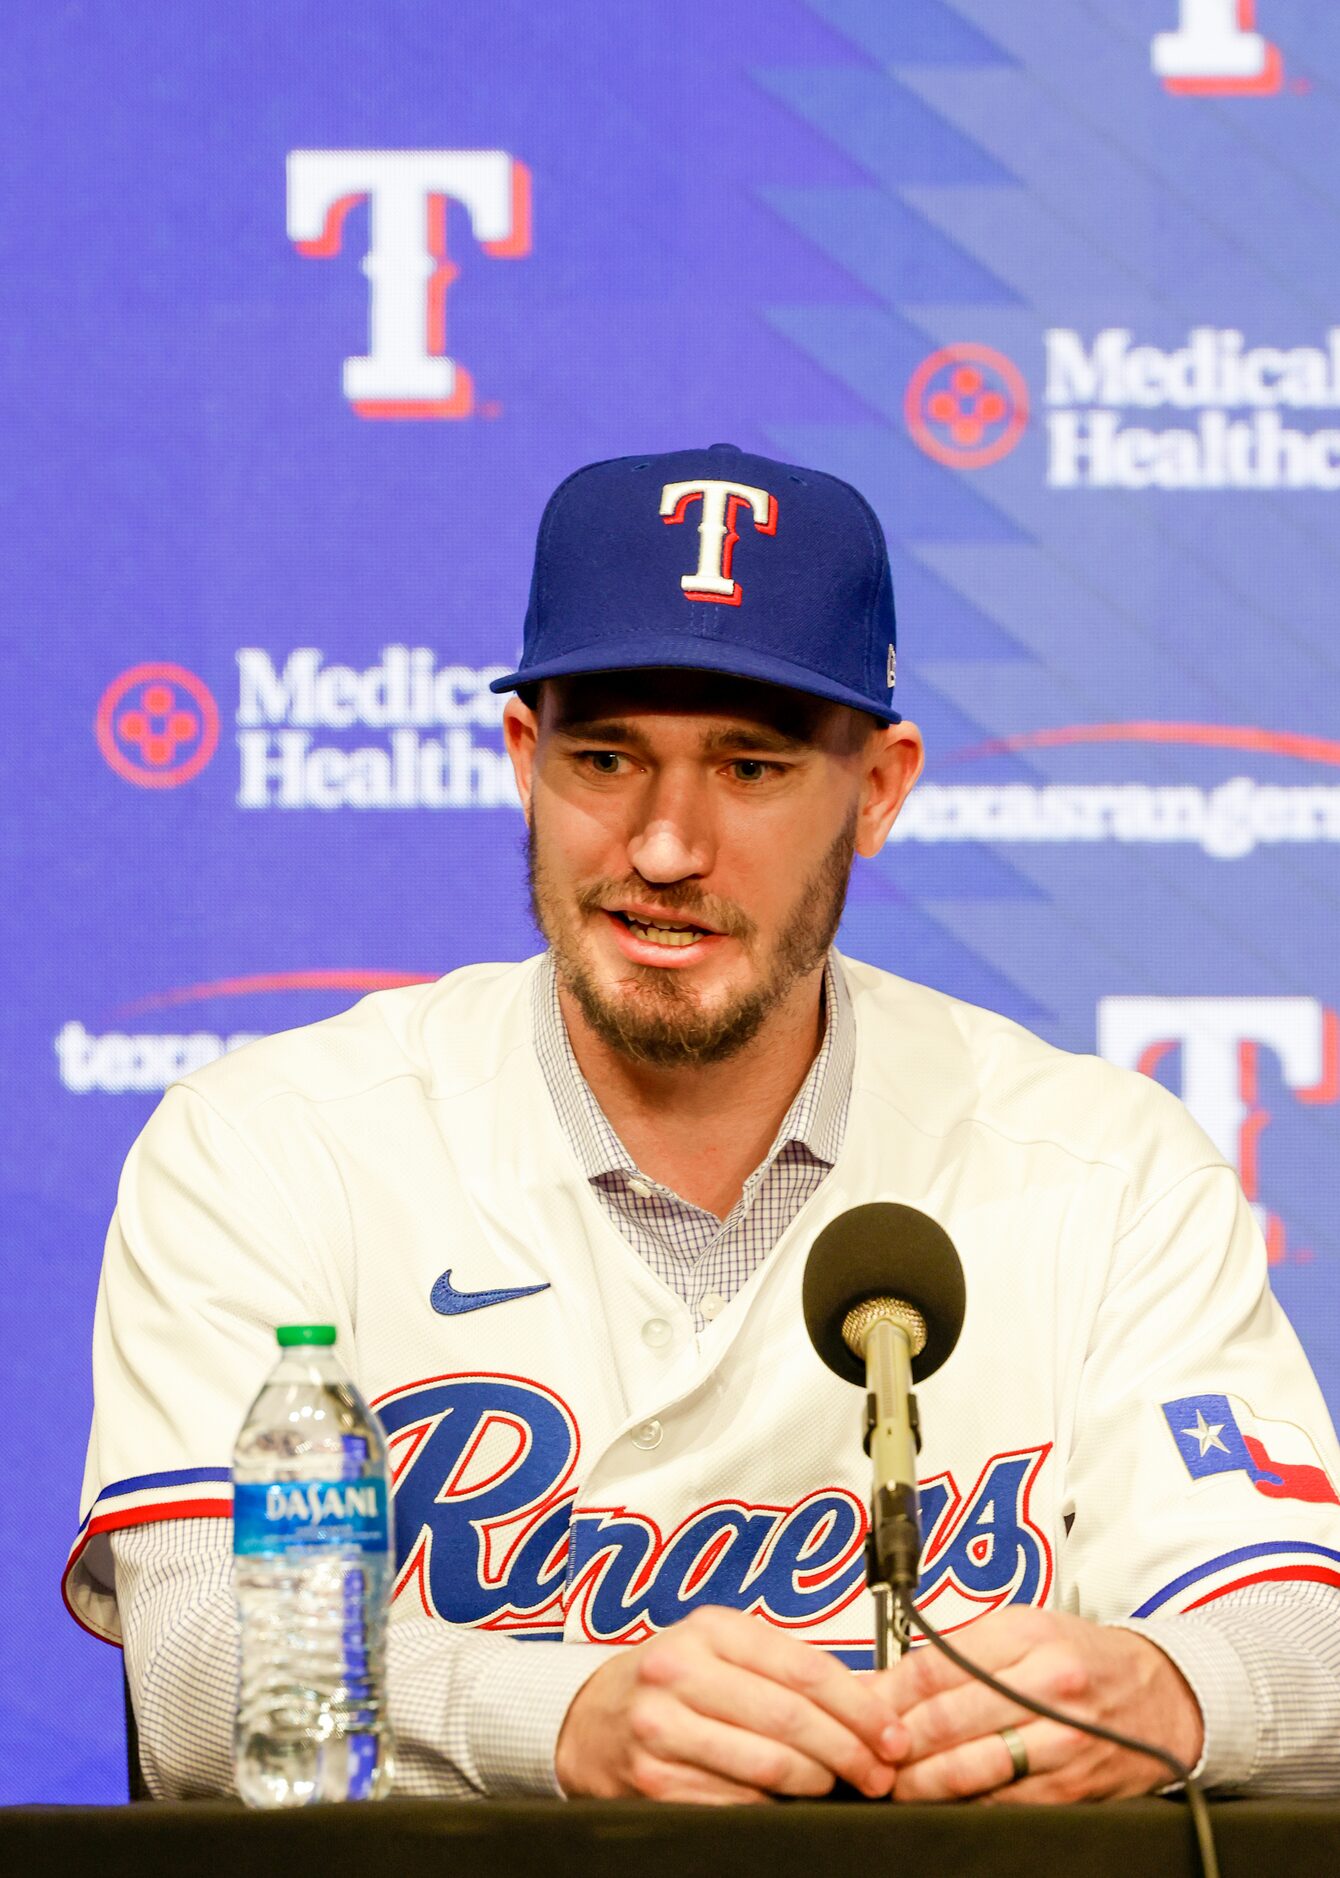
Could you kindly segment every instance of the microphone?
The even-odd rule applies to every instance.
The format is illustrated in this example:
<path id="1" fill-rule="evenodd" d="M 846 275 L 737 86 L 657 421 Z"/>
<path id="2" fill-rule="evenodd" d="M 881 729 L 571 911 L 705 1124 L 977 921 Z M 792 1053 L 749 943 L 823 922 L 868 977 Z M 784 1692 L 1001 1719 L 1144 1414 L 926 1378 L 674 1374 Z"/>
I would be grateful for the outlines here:
<path id="1" fill-rule="evenodd" d="M 814 1241 L 805 1270 L 802 1296 L 806 1326 L 817 1354 L 838 1376 L 867 1389 L 866 1448 L 874 1465 L 868 1568 L 871 1587 L 893 1592 L 897 1604 L 909 1603 L 917 1583 L 921 1550 L 916 1458 L 920 1435 L 912 1383 L 932 1375 L 953 1353 L 966 1309 L 962 1266 L 948 1234 L 926 1214 L 903 1204 L 876 1202 L 852 1208 L 831 1222 Z M 887 1628 L 881 1622 L 882 1654 L 887 1650 Z M 887 1615 L 887 1593 L 880 1614 Z"/>

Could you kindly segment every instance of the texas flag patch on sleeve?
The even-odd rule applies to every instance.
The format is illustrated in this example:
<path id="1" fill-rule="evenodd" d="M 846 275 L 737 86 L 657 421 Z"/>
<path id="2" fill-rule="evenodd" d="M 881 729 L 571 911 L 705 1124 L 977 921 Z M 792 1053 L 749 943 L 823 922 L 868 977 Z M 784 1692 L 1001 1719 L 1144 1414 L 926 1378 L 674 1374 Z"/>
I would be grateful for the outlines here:
<path id="1" fill-rule="evenodd" d="M 1260 1418 L 1241 1399 L 1222 1394 L 1205 1394 L 1178 1398 L 1161 1406 L 1181 1458 L 1194 1481 L 1216 1474 L 1245 1474 L 1256 1491 L 1270 1499 L 1340 1504 L 1340 1493 L 1321 1464 L 1316 1449 L 1305 1432 L 1292 1424 Z"/>

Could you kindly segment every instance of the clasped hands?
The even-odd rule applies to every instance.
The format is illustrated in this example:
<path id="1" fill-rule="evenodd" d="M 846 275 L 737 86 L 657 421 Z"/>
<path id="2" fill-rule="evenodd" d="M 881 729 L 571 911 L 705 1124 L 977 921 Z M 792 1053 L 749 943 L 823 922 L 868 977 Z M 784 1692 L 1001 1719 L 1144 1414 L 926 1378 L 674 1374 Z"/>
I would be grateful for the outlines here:
<path id="1" fill-rule="evenodd" d="M 1132 1796 L 1168 1784 L 1164 1765 L 1032 1714 L 969 1678 L 930 1646 L 918 1648 L 889 1670 L 859 1676 L 823 1650 L 737 1610 L 709 1607 L 601 1665 L 573 1699 L 559 1734 L 555 1771 L 566 1795 L 728 1804 L 765 1802 L 779 1796 L 823 1796 L 840 1778 L 870 1798 L 1043 1803 Z M 1034 1698 L 1164 1747 L 1191 1767 L 1201 1754 L 1202 1724 L 1196 1697 L 1169 1658 L 1145 1637 L 1032 1607 L 1009 1607 L 979 1619 L 959 1643 L 978 1665 Z M 1017 1779 L 1005 1727 L 1027 1755 L 1027 1772 Z"/>

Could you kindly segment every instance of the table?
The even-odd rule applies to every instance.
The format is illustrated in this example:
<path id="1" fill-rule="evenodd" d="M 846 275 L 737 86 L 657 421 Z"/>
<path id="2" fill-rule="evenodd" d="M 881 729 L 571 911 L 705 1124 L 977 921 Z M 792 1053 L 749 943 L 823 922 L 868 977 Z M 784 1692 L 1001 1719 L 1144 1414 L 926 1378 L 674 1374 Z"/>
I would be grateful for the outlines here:
<path id="1" fill-rule="evenodd" d="M 1136 1878 L 1196 1872 L 1190 1822 L 1180 1803 L 1153 1799 L 1066 1809 L 797 1804 L 722 1810 L 625 1803 L 495 1802 L 464 1806 L 411 1800 L 270 1814 L 248 1813 L 235 1803 L 146 1804 L 116 1808 L 0 1808 L 0 1870 L 53 1878 L 179 1878 L 334 1878 L 374 1871 L 381 1878 L 709 1878 L 862 1878 L 866 1872 L 888 1878 L 1029 1878 L 1074 1873 L 1079 1878 Z M 1340 1803 L 1224 1801 L 1211 1807 L 1223 1878 L 1340 1873 Z"/>

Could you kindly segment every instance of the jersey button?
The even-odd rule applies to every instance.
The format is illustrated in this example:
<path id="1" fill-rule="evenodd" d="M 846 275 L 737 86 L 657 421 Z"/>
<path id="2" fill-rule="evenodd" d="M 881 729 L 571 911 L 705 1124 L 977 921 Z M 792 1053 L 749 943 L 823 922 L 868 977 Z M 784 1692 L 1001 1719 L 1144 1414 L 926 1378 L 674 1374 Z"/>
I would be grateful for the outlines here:
<path id="1" fill-rule="evenodd" d="M 710 1321 L 715 1319 L 725 1307 L 726 1301 L 721 1295 L 715 1292 L 709 1292 L 700 1300 L 699 1309 L 704 1318 Z"/>
<path id="2" fill-rule="evenodd" d="M 646 1322 L 642 1328 L 642 1338 L 649 1347 L 655 1349 L 664 1348 L 672 1340 L 673 1332 L 669 1323 L 661 1318 L 652 1318 Z"/>
<path id="3" fill-rule="evenodd" d="M 652 1188 L 642 1179 L 629 1177 L 627 1184 L 629 1191 L 640 1199 L 649 1199 L 652 1194 Z"/>
<path id="4" fill-rule="evenodd" d="M 631 1439 L 636 1447 L 644 1451 L 651 1450 L 659 1446 L 663 1438 L 663 1430 L 661 1422 L 653 1419 L 642 1424 L 633 1433 Z"/>

